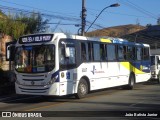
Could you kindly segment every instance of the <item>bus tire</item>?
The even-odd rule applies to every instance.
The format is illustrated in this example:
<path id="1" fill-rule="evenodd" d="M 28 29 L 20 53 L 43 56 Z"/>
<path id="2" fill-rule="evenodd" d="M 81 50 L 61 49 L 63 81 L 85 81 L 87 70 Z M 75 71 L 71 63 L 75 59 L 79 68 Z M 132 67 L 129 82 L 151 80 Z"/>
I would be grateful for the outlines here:
<path id="1" fill-rule="evenodd" d="M 82 78 L 79 83 L 78 86 L 77 92 L 75 96 L 77 99 L 80 99 L 85 97 L 88 93 L 88 84 L 86 80 Z"/>
<path id="2" fill-rule="evenodd" d="M 130 74 L 128 86 L 127 85 L 128 90 L 132 90 L 134 88 L 135 82 L 135 78 L 134 74 Z"/>
<path id="3" fill-rule="evenodd" d="M 131 73 L 129 77 L 128 84 L 124 86 L 123 85 L 123 89 L 128 90 L 132 90 L 134 88 L 135 82 L 135 78 L 134 74 Z"/>

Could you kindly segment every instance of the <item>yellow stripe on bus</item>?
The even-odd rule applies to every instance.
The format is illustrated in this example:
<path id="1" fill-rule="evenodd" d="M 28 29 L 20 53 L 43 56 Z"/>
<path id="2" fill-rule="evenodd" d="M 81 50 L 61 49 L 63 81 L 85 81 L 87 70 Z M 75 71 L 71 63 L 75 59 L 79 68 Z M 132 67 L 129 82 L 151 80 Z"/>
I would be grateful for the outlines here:
<path id="1" fill-rule="evenodd" d="M 136 74 L 143 74 L 146 73 L 138 69 L 132 65 L 128 62 L 121 62 L 120 64 L 122 65 L 130 71 L 132 71 Z"/>
<path id="2" fill-rule="evenodd" d="M 103 42 L 111 43 L 113 42 L 109 39 L 107 39 L 101 38 L 100 41 Z"/>

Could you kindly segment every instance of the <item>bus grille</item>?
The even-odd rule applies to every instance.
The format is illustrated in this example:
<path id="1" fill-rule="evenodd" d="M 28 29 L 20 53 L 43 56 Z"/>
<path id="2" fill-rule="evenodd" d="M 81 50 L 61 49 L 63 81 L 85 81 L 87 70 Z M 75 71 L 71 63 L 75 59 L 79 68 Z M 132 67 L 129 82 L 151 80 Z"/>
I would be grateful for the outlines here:
<path id="1" fill-rule="evenodd" d="M 21 90 L 21 92 L 28 93 L 44 93 L 50 88 L 40 88 L 42 89 L 36 88 L 38 89 L 34 88 L 35 89 L 31 88 L 25 88 L 19 87 Z"/>
<path id="2" fill-rule="evenodd" d="M 34 81 L 32 80 L 37 81 L 41 81 L 45 80 L 45 75 L 21 75 L 23 76 L 22 80 L 27 81 Z"/>

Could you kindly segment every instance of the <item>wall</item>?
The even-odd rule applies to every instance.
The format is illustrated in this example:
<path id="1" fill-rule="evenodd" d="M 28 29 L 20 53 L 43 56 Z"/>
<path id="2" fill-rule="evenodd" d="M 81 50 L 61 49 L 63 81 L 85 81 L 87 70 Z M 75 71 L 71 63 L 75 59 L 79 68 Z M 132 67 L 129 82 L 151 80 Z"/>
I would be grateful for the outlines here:
<path id="1" fill-rule="evenodd" d="M 9 70 L 9 63 L 10 62 L 6 61 L 6 42 L 8 42 L 12 41 L 12 37 L 7 35 L 1 35 L 0 40 L 0 68 L 2 68 L 4 70 Z"/>

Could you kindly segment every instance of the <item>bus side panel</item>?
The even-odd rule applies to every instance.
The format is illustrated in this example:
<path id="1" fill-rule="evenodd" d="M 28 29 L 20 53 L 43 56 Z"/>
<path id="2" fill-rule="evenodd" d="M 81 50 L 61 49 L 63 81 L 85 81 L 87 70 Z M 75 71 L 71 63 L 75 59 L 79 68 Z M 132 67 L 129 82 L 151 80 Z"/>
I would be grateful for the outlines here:
<path id="1" fill-rule="evenodd" d="M 149 80 L 151 76 L 150 69 L 150 62 L 148 61 L 134 61 L 136 62 L 132 63 L 134 67 L 134 71 L 136 79 L 136 83 L 141 82 L 143 82 Z"/>
<path id="2" fill-rule="evenodd" d="M 129 76 L 132 70 L 132 66 L 131 66 L 130 62 L 123 61 L 125 62 L 119 62 L 119 75 L 118 73 L 119 80 L 123 82 L 123 86 L 125 84 L 128 84 Z"/>
<path id="3" fill-rule="evenodd" d="M 120 66 L 118 62 L 108 62 L 110 63 L 106 62 L 97 62 L 92 63 L 85 63 L 81 64 L 79 68 L 78 69 L 78 73 L 82 73 L 80 74 L 82 75 L 78 74 L 78 79 L 79 79 L 83 76 L 88 76 L 88 77 L 90 81 L 90 88 L 91 90 L 95 90 L 105 88 L 113 87 L 127 84 L 128 82 L 128 77 L 122 75 L 120 78 L 119 73 L 120 75 L 119 70 L 120 72 L 119 68 Z M 128 75 L 128 71 L 127 69 L 127 73 Z M 82 71 L 84 72 L 81 72 Z"/>
<path id="4" fill-rule="evenodd" d="M 94 90 L 104 88 L 116 86 L 118 83 L 119 85 L 119 81 L 117 81 L 118 69 L 117 65 L 118 66 L 117 62 L 113 62 L 107 63 L 108 62 L 104 63 L 106 62 L 102 63 L 104 62 L 98 63 L 98 62 L 96 63 L 92 63 L 90 66 L 90 70 L 88 72 L 90 73 L 88 73 L 90 78 L 91 84 L 91 90 Z M 117 84 L 114 84 L 115 83 Z"/>
<path id="5" fill-rule="evenodd" d="M 141 68 L 144 73 L 140 79 L 139 83 L 140 82 L 142 81 L 140 80 L 145 81 L 146 81 L 150 79 L 151 77 L 150 63 L 150 60 L 145 60 L 147 61 L 142 61 L 141 64 L 142 64 L 142 68 Z"/>
<path id="6" fill-rule="evenodd" d="M 60 78 L 60 83 L 59 86 L 60 84 L 59 89 L 60 95 L 74 94 L 76 90 L 77 76 L 76 78 L 77 74 L 76 69 L 69 69 L 71 70 L 66 70 L 62 71 L 59 73 L 60 75 L 59 74 Z"/>

